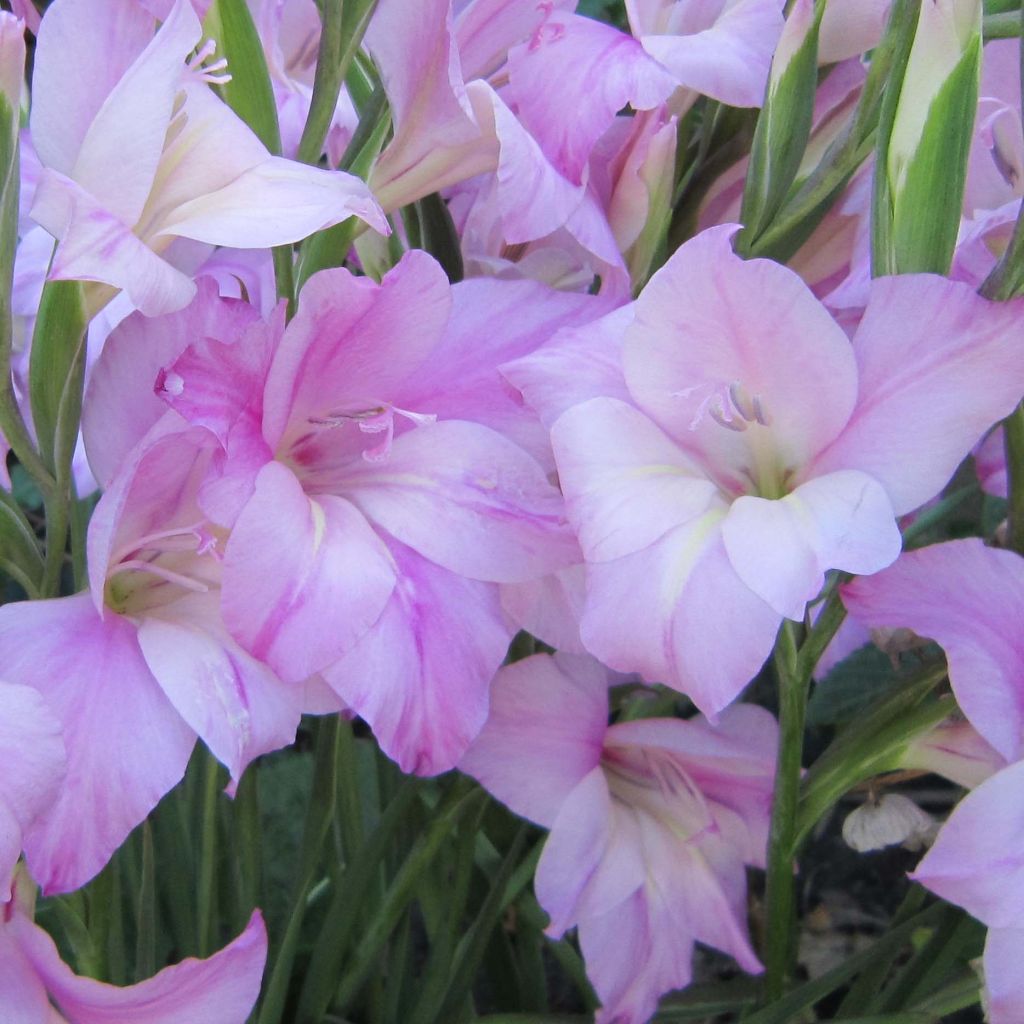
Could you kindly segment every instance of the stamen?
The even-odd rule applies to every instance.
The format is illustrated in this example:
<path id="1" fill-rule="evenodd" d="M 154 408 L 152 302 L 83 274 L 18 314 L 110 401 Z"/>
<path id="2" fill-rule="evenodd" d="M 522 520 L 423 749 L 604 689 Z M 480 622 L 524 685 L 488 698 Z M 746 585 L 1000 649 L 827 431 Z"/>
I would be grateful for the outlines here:
<path id="1" fill-rule="evenodd" d="M 108 576 L 108 581 L 113 578 L 126 572 L 138 571 L 154 575 L 170 583 L 176 584 L 196 593 L 206 593 L 210 590 L 207 585 L 154 563 L 139 559 L 133 559 L 120 563 Z"/>
<path id="2" fill-rule="evenodd" d="M 760 395 L 755 395 L 752 400 L 754 409 L 755 420 L 761 425 L 766 427 L 771 425 L 772 419 L 764 408 Z"/>
<path id="3" fill-rule="evenodd" d="M 363 451 L 361 456 L 367 461 L 373 463 L 381 462 L 389 456 L 394 436 L 394 417 L 398 415 L 410 421 L 417 427 L 437 422 L 437 414 L 421 413 L 402 409 L 386 404 L 380 404 L 363 409 L 351 410 L 333 410 L 321 416 L 309 416 L 306 421 L 314 425 L 334 429 L 348 422 L 355 422 L 360 432 L 368 434 L 384 434 L 384 438 L 377 444 Z"/>
<path id="4" fill-rule="evenodd" d="M 734 381 L 729 387 L 729 397 L 733 406 L 742 418 L 748 422 L 752 422 L 756 419 L 756 415 L 753 401 L 739 381 Z"/>
<path id="5" fill-rule="evenodd" d="M 718 405 L 711 405 L 708 409 L 708 415 L 717 423 L 721 426 L 735 432 L 742 432 L 746 431 L 748 426 L 747 422 L 742 419 L 728 418 L 720 400 Z"/>
<path id="6" fill-rule="evenodd" d="M 204 64 L 215 53 L 217 45 L 216 40 L 208 39 L 186 63 L 187 71 L 201 81 L 215 85 L 224 85 L 232 80 L 231 74 L 216 74 L 227 68 L 228 64 L 227 60 L 223 58 L 211 64 Z"/>

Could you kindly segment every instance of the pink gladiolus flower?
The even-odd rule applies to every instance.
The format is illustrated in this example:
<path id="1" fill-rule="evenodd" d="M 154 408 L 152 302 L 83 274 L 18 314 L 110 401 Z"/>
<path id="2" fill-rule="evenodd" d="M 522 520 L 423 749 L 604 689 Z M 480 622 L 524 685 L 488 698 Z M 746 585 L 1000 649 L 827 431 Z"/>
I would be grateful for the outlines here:
<path id="1" fill-rule="evenodd" d="M 51 937 L 31 920 L 33 898 L 27 877 L 20 873 L 15 884 L 15 899 L 0 909 L 0 1003 L 6 1024 L 173 1024 L 244 1024 L 258 997 L 267 951 L 267 936 L 261 915 L 255 911 L 243 932 L 233 942 L 206 960 L 189 959 L 163 970 L 144 982 L 121 988 L 77 975 L 63 961 Z"/>
<path id="2" fill-rule="evenodd" d="M 199 502 L 229 535 L 224 550 L 222 608 L 225 624 L 239 644 L 290 682 L 320 672 L 348 705 L 371 724 L 383 748 L 407 770 L 434 773 L 451 767 L 485 720 L 488 682 L 505 654 L 512 629 L 500 606 L 498 584 L 535 579 L 579 559 L 559 496 L 538 462 L 505 433 L 531 448 L 543 440 L 504 390 L 496 366 L 505 359 L 530 351 L 562 324 L 585 321 L 601 308 L 593 297 L 563 295 L 529 283 L 468 282 L 452 290 L 438 264 L 423 253 L 410 252 L 380 285 L 340 270 L 317 274 L 304 286 L 297 314 L 278 341 L 271 332 L 235 345 L 211 333 L 168 364 L 156 390 L 177 413 L 215 433 L 225 451 Z"/>
<path id="3" fill-rule="evenodd" d="M 205 44 L 187 64 L 185 59 L 201 40 L 201 26 L 188 0 L 177 0 L 154 36 L 154 19 L 139 6 L 104 0 L 58 0 L 48 9 L 39 33 L 33 81 L 32 140 L 44 166 L 31 216 L 59 240 L 50 277 L 103 283 L 109 287 L 92 292 L 93 311 L 110 298 L 113 289 L 125 289 L 134 306 L 150 316 L 183 308 L 192 299 L 196 285 L 162 256 L 177 237 L 237 248 L 260 248 L 292 242 L 353 215 L 381 231 L 388 228 L 366 185 L 352 176 L 305 166 L 270 155 L 253 133 L 207 86 L 225 76 L 224 62 L 213 60 L 213 43 Z"/>
<path id="4" fill-rule="evenodd" d="M 152 321 L 136 313 L 112 334 L 95 374 L 86 403 L 85 430 L 89 453 L 106 490 L 90 522 L 88 545 L 91 592 L 54 600 L 13 603 L 0 607 L 0 630 L 9 680 L 38 689 L 61 724 L 68 757 L 67 782 L 26 833 L 24 844 L 30 868 L 47 892 L 76 889 L 99 871 L 128 834 L 181 778 L 198 735 L 237 781 L 252 758 L 292 742 L 306 695 L 302 685 L 283 685 L 272 671 L 241 648 L 224 629 L 219 611 L 224 535 L 200 508 L 201 488 L 220 449 L 215 436 L 204 428 L 191 428 L 152 394 L 153 362 L 170 351 L 170 359 L 207 330 L 226 337 L 263 325 L 249 306 L 216 298 L 210 285 L 188 309 Z M 152 365 L 146 394 L 133 393 L 132 366 Z"/>
<path id="5" fill-rule="evenodd" d="M 831 568 L 869 575 L 894 561 L 902 543 L 894 519 L 935 496 L 986 428 L 1013 408 L 1024 388 L 1024 371 L 1013 341 L 1022 303 L 989 304 L 964 286 L 925 274 L 878 280 L 853 343 L 793 272 L 766 260 L 741 261 L 730 250 L 731 227 L 708 230 L 681 247 L 641 293 L 624 336 L 622 359 L 626 401 L 619 386 L 565 411 L 553 425 L 552 440 L 562 486 L 588 567 L 588 593 L 581 634 L 588 649 L 612 667 L 670 684 L 688 694 L 709 715 L 723 709 L 760 668 L 783 617 L 799 619 Z M 520 364 L 517 383 L 532 374 Z"/>
<path id="6" fill-rule="evenodd" d="M 1024 930 L 1021 926 L 1024 904 L 1024 762 L 1018 761 L 981 784 L 956 807 L 912 877 L 944 899 L 961 906 L 989 927 L 983 960 L 986 991 L 986 1017 L 990 1024 L 1017 1024 L 1024 1016 L 1024 977 L 1019 968 L 1019 954 L 1024 942 Z"/>
<path id="7" fill-rule="evenodd" d="M 1024 615 L 1024 559 L 1012 552 L 986 547 L 980 539 L 972 538 L 938 544 L 905 554 L 893 566 L 873 578 L 857 580 L 843 588 L 843 599 L 851 615 L 869 627 L 906 628 L 936 641 L 946 651 L 951 685 L 961 709 L 980 734 L 1009 762 L 1024 757 L 1024 650 L 1019 642 L 1020 624 Z"/>
<path id="8" fill-rule="evenodd" d="M 772 715 L 752 705 L 738 705 L 723 715 L 717 729 L 702 719 L 644 719 L 607 725 L 609 673 L 592 658 L 537 655 L 502 669 L 494 680 L 490 718 L 459 765 L 517 813 L 551 830 L 535 874 L 538 899 L 552 917 L 547 932 L 555 937 L 576 925 L 589 975 L 603 1004 L 597 1024 L 645 1024 L 663 993 L 689 984 L 694 942 L 705 943 L 734 956 L 745 971 L 762 969 L 747 937 L 745 865 L 764 865 L 777 731 Z"/>
<path id="9" fill-rule="evenodd" d="M 0 682 L 0 826 L 0 881 L 8 880 L 22 849 L 22 835 L 57 796 L 64 777 L 66 756 L 59 723 L 39 693 L 29 687 Z M 10 896 L 10 889 L 0 891 L 0 904 L 6 903 Z"/>

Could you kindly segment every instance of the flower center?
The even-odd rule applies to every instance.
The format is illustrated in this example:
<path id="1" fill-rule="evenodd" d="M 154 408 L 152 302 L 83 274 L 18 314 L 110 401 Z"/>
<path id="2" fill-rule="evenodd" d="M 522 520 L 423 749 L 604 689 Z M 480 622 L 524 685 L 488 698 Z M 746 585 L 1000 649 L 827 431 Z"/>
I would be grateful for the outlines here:
<path id="1" fill-rule="evenodd" d="M 214 39 L 207 39 L 203 44 L 186 63 L 186 74 L 198 81 L 213 85 L 222 85 L 231 81 L 232 77 L 229 73 L 219 73 L 226 71 L 228 63 L 226 58 L 222 58 L 211 63 L 207 63 L 216 52 L 217 44 Z"/>
<path id="2" fill-rule="evenodd" d="M 371 463 L 383 462 L 389 457 L 394 436 L 396 415 L 418 426 L 435 423 L 437 418 L 435 414 L 422 413 L 401 409 L 389 403 L 381 403 L 363 408 L 334 410 L 318 416 L 309 417 L 308 422 L 317 427 L 334 429 L 353 422 L 361 433 L 372 435 L 382 435 L 378 442 L 362 451 L 362 458 Z"/>
<path id="3" fill-rule="evenodd" d="M 165 604 L 179 596 L 182 590 L 198 593 L 208 593 L 212 581 L 204 578 L 203 570 L 211 567 L 205 555 L 218 564 L 223 557 L 218 548 L 218 538 L 201 522 L 146 535 L 122 546 L 113 553 L 106 586 L 106 604 L 118 613 L 132 613 Z"/>

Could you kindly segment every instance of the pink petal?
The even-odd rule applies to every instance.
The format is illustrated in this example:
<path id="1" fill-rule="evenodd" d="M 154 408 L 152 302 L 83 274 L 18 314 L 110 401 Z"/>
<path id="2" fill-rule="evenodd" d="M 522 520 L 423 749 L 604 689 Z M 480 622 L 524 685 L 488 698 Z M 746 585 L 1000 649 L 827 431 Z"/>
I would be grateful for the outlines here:
<path id="1" fill-rule="evenodd" d="M 527 43 L 508 52 L 509 102 L 527 131 L 533 135 L 558 171 L 574 185 L 584 184 L 584 172 L 596 142 L 612 124 L 618 112 L 628 104 L 638 111 L 658 107 L 677 87 L 674 78 L 629 35 L 601 22 L 569 13 L 552 11 Z M 570 77 L 564 73 L 569 66 L 574 70 Z"/>
<path id="2" fill-rule="evenodd" d="M 1024 780 L 1024 762 L 1019 762 L 1002 770 L 967 795 L 956 807 L 912 877 L 943 898 L 962 907 L 991 928 L 1017 928 L 1024 911 L 1024 802 L 1021 797 Z"/>
<path id="3" fill-rule="evenodd" d="M 512 632 L 503 617 L 495 586 L 464 579 L 429 561 L 391 539 L 388 544 L 398 571 L 398 583 L 380 618 L 341 659 L 323 671 L 326 680 L 353 710 L 368 722 L 383 750 L 405 771 L 429 776 L 455 766 L 486 719 L 489 683 L 507 651 Z"/>
<path id="4" fill-rule="evenodd" d="M 613 398 L 597 398 L 569 409 L 552 427 L 552 444 L 569 515 L 577 529 L 583 553 L 589 562 L 606 562 L 644 549 L 674 528 L 699 518 L 721 502 L 715 484 L 696 473 L 692 460 L 639 410 Z"/>
<path id="5" fill-rule="evenodd" d="M 462 76 L 458 52 L 454 44 L 450 6 L 447 0 L 381 0 L 366 35 L 367 45 L 379 66 L 394 115 L 395 137 L 388 149 L 392 151 L 401 150 L 406 164 L 414 162 L 417 147 L 425 145 L 434 134 L 442 135 L 447 143 L 471 138 L 477 133 Z"/>
<path id="6" fill-rule="evenodd" d="M 985 547 L 981 540 L 972 538 L 944 543 L 904 554 L 892 567 L 869 579 L 859 579 L 843 588 L 843 599 L 851 615 L 869 627 L 908 628 L 939 643 L 947 653 L 951 683 L 960 706 L 977 730 L 1008 760 L 1018 759 L 1024 749 L 1024 652 L 1019 641 L 1019 626 L 1024 610 L 1024 561 L 1014 553 Z"/>
<path id="7" fill-rule="evenodd" d="M 608 397 L 630 402 L 630 397 L 623 378 L 621 349 L 623 338 L 634 317 L 633 305 L 629 303 L 584 326 L 561 330 L 544 346 L 531 354 L 503 365 L 500 372 L 522 393 L 525 400 L 548 428 L 568 409 L 591 398 Z"/>
<path id="8" fill-rule="evenodd" d="M 938 493 L 962 460 L 991 424 L 1009 414 L 1024 391 L 1024 363 L 1020 358 L 1015 332 L 1024 310 L 1024 300 L 1000 303 L 985 301 L 965 285 L 929 275 L 905 275 L 872 281 L 870 302 L 853 342 L 859 377 L 859 393 L 855 410 L 841 435 L 817 458 L 808 473 L 815 475 L 842 468 L 860 469 L 877 479 L 889 494 L 897 516 L 913 510 Z"/>
<path id="9" fill-rule="evenodd" d="M 551 574 L 539 580 L 503 585 L 501 591 L 502 607 L 518 626 L 557 650 L 569 654 L 586 654 L 579 633 L 579 624 L 585 600 L 585 565 L 578 564 Z"/>
<path id="10" fill-rule="evenodd" d="M 247 324 L 243 330 L 201 335 L 172 362 L 165 363 L 155 381 L 154 392 L 169 406 L 191 423 L 205 427 L 215 434 L 226 448 L 231 430 L 244 415 L 253 421 L 253 429 L 258 430 L 262 415 L 263 392 L 270 363 L 284 327 L 283 307 L 270 325 L 259 320 Z M 228 301 L 217 300 L 219 306 L 230 308 Z"/>
<path id="11" fill-rule="evenodd" d="M 841 471 L 812 479 L 778 501 L 742 495 L 731 506 L 723 527 L 723 538 L 731 562 L 741 579 L 778 613 L 795 620 L 802 620 L 806 603 L 820 593 L 826 572 L 832 569 L 861 574 L 874 573 L 896 561 L 903 543 L 887 495 L 880 485 L 866 474 L 854 471 Z"/>
<path id="12" fill-rule="evenodd" d="M 369 519 L 430 560 L 470 578 L 498 582 L 515 582 L 538 577 L 578 561 L 578 547 L 565 519 L 561 497 L 548 481 L 542 468 L 526 453 L 498 433 L 476 424 L 452 420 L 418 427 L 396 438 L 386 461 L 352 466 L 345 474 L 345 492 Z"/>
<path id="13" fill-rule="evenodd" d="M 752 478 L 762 487 L 779 486 L 775 478 L 802 465 L 839 434 L 854 407 L 857 381 L 853 354 L 845 334 L 795 273 L 769 260 L 741 260 L 733 254 L 730 243 L 735 226 L 711 228 L 683 245 L 653 277 L 635 304 L 636 319 L 626 335 L 623 357 L 628 386 L 636 402 L 682 446 L 700 456 L 725 489 L 738 493 L 749 492 Z M 715 421 L 714 411 L 728 418 L 733 387 L 758 400 L 765 422 L 742 423 L 746 430 L 729 430 Z"/>
<path id="14" fill-rule="evenodd" d="M 53 1011 L 43 984 L 11 933 L 12 929 L 0 926 L 0 1004 L 4 1008 L 5 1024 L 60 1024 L 53 1021 Z"/>
<path id="15" fill-rule="evenodd" d="M 486 789 L 520 815 L 551 829 L 562 806 L 585 776 L 599 765 L 604 737 L 607 728 L 609 672 L 593 658 L 559 653 L 554 656 L 538 654 L 500 669 L 491 685 L 491 708 L 485 726 L 459 763 L 459 768 L 477 779 Z"/>
<path id="16" fill-rule="evenodd" d="M 0 684 L 0 775 L 3 781 L 0 785 L 0 906 L 9 899 L 8 880 L 22 850 L 22 833 L 58 798 L 65 773 L 66 754 L 60 724 L 37 691 L 27 686 L 4 683 Z"/>
<path id="17" fill-rule="evenodd" d="M 694 940 L 689 928 L 681 928 L 672 919 L 663 901 L 648 889 L 639 889 L 628 899 L 602 914 L 581 920 L 579 924 L 579 939 L 589 977 L 602 1003 L 595 1017 L 595 1024 L 647 1024 L 656 1010 L 661 995 L 670 990 L 684 988 L 691 983 Z"/>
<path id="18" fill-rule="evenodd" d="M 5 652 L 6 678 L 37 688 L 62 724 L 68 759 L 67 779 L 58 796 L 26 836 L 25 847 L 31 872 L 47 893 L 72 891 L 92 878 L 129 834 L 183 776 L 196 737 L 165 698 L 143 659 L 132 622 L 111 613 L 101 620 L 87 593 L 57 600 L 15 603 L 0 607 L 0 642 Z"/>
<path id="19" fill-rule="evenodd" d="M 160 29 L 106 97 L 85 135 L 69 176 L 114 216 L 127 225 L 133 225 L 140 219 L 154 185 L 177 98 L 186 74 L 184 62 L 201 37 L 201 26 L 189 0 L 177 0 Z M 95 53 L 94 59 L 108 51 L 109 42 Z"/>
<path id="20" fill-rule="evenodd" d="M 435 260 L 420 250 L 407 253 L 379 285 L 367 278 L 357 278 L 345 270 L 327 270 L 313 276 L 303 288 L 299 308 L 281 342 L 268 377 L 264 401 L 264 436 L 272 447 L 278 446 L 289 427 L 289 441 L 309 432 L 308 416 L 323 416 L 337 409 L 359 411 L 393 399 L 394 395 L 425 362 L 438 343 L 451 309 L 451 291 L 445 274 Z"/>
<path id="21" fill-rule="evenodd" d="M 264 248 L 296 242 L 353 215 L 385 235 L 389 230 L 382 212 L 366 186 L 360 179 L 342 172 L 311 167 L 277 157 L 269 157 L 215 192 L 197 196 L 177 207 L 160 226 L 159 233 L 164 236 L 182 236 L 212 244 L 240 248 Z"/>
<path id="22" fill-rule="evenodd" d="M 586 330 L 608 306 L 600 297 L 563 292 L 534 281 L 470 279 L 452 287 L 452 315 L 440 341 L 427 362 L 398 393 L 394 403 L 402 408 L 427 410 L 444 419 L 470 420 L 491 427 L 528 450 L 539 461 L 548 457 L 548 436 L 506 381 L 502 364 L 529 356 L 561 330 Z"/>
<path id="23" fill-rule="evenodd" d="M 267 935 L 261 914 L 256 910 L 239 938 L 206 960 L 188 959 L 161 971 L 152 978 L 123 989 L 74 974 L 62 960 L 52 940 L 43 930 L 21 917 L 14 923 L 15 938 L 69 1024 L 183 1024 L 245 1024 L 259 994 L 267 952 Z"/>
<path id="24" fill-rule="evenodd" d="M 1024 943 L 1024 929 L 1017 927 L 989 929 L 983 960 L 986 995 L 985 1006 L 990 1024 L 1014 1024 L 1024 1018 L 1024 983 L 1020 970 L 1020 951 Z"/>
<path id="25" fill-rule="evenodd" d="M 818 59 L 820 64 L 834 63 L 863 54 L 875 47 L 880 41 L 893 0 L 862 0 L 855 4 L 832 4 L 827 6 L 820 27 L 818 50 Z"/>
<path id="26" fill-rule="evenodd" d="M 150 670 L 182 718 L 193 728 L 217 759 L 227 767 L 235 784 L 253 758 L 293 743 L 300 718 L 304 693 L 301 686 L 283 684 L 269 668 L 251 656 L 231 639 L 220 620 L 217 593 L 188 595 L 149 614 L 139 627 L 139 644 Z"/>
<path id="27" fill-rule="evenodd" d="M 755 675 L 772 649 L 781 617 L 742 583 L 729 561 L 720 533 L 720 511 L 671 530 L 651 546 L 611 562 L 594 564 L 588 568 L 588 596 L 580 631 L 586 648 L 615 670 L 640 672 L 650 682 L 662 682 L 688 695 L 705 714 L 713 715 L 725 708 Z"/>
<path id="28" fill-rule="evenodd" d="M 648 34 L 644 30 L 639 33 L 644 49 L 667 68 L 682 86 L 732 106 L 757 107 L 762 103 L 772 56 L 783 27 L 781 4 L 776 0 L 740 0 L 726 6 L 723 13 L 709 24 L 693 27 L 688 34 Z"/>
<path id="29" fill-rule="evenodd" d="M 621 903 L 643 884 L 645 875 L 644 848 L 630 809 L 613 800 L 602 768 L 597 766 L 584 776 L 561 804 L 536 869 L 535 888 L 538 900 L 552 919 L 545 932 L 555 938 L 584 918 L 601 914 Z"/>
<path id="30" fill-rule="evenodd" d="M 187 305 L 196 293 L 192 280 L 165 261 L 136 236 L 118 217 L 106 209 L 76 183 L 52 170 L 45 170 L 39 181 L 31 216 L 60 241 L 50 273 L 52 279 L 102 282 L 126 291 L 133 305 L 149 317 L 175 311 Z"/>
<path id="31" fill-rule="evenodd" d="M 109 337 L 91 371 L 83 408 L 83 429 L 91 467 L 102 485 L 107 486 L 132 448 L 167 411 L 167 405 L 153 391 L 160 369 L 171 365 L 189 345 L 211 337 L 226 343 L 236 338 L 258 317 L 247 303 L 219 298 L 211 281 L 200 281 L 194 301 L 182 311 L 155 318 L 135 314 L 122 321 Z"/>
<path id="32" fill-rule="evenodd" d="M 49 6 L 37 37 L 32 88 L 31 128 L 34 146 L 45 165 L 65 174 L 71 173 L 85 136 L 109 94 L 153 38 L 154 20 L 138 4 L 126 4 L 118 0 L 63 0 Z"/>
<path id="33" fill-rule="evenodd" d="M 292 472 L 280 463 L 270 462 L 259 472 L 254 494 L 236 522 L 225 552 L 222 599 L 223 621 L 236 640 L 256 658 L 267 663 L 286 682 L 300 682 L 332 662 L 353 645 L 378 619 L 395 584 L 395 572 L 387 549 L 352 504 L 332 494 L 307 497 Z"/>
<path id="34" fill-rule="evenodd" d="M 486 77 L 504 63 L 509 49 L 531 35 L 546 18 L 544 7 L 521 3 L 517 0 L 473 0 L 456 13 L 455 28 L 459 55 L 466 78 Z M 576 5 L 576 0 L 553 0 L 550 6 L 562 10 L 572 10 Z"/>

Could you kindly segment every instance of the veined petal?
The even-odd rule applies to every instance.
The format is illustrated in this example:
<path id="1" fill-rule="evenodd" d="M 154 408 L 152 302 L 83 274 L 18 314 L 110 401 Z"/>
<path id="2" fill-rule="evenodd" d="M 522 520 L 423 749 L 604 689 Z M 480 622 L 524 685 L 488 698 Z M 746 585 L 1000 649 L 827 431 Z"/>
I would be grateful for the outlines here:
<path id="1" fill-rule="evenodd" d="M 474 0 L 458 10 L 455 20 L 455 29 L 461 63 L 467 78 L 486 77 L 504 63 L 509 49 L 516 44 L 531 36 L 544 20 L 546 15 L 543 7 L 523 4 L 517 0 Z M 572 10 L 576 5 L 576 0 L 552 0 L 550 7 L 561 10 Z"/>
<path id="2" fill-rule="evenodd" d="M 496 586 L 465 579 L 427 560 L 390 538 L 387 544 L 399 573 L 395 589 L 379 619 L 340 660 L 323 670 L 324 678 L 353 710 L 367 721 L 385 753 L 396 761 L 403 771 L 429 776 L 453 768 L 478 733 L 487 715 L 489 684 L 508 649 L 512 631 L 501 610 Z"/>
<path id="3" fill-rule="evenodd" d="M 221 611 L 227 628 L 243 648 L 275 670 L 287 682 L 300 682 L 337 659 L 377 621 L 395 585 L 395 571 L 388 551 L 355 506 L 335 495 L 306 496 L 291 470 L 274 461 L 263 468 L 256 479 L 255 492 L 236 522 L 225 552 Z"/>
<path id="4" fill-rule="evenodd" d="M 700 709 L 710 716 L 726 708 L 760 669 L 772 648 L 781 617 L 739 579 L 729 560 L 720 536 L 723 511 L 717 510 L 673 529 L 648 547 L 610 562 L 588 566 L 587 600 L 581 624 L 581 636 L 586 647 L 610 667 L 627 672 L 638 671 L 650 682 L 662 682 L 688 695 Z"/>
<path id="5" fill-rule="evenodd" d="M 211 244 L 239 248 L 266 248 L 295 242 L 354 215 L 385 235 L 389 232 L 386 219 L 366 185 L 357 177 L 342 172 L 311 167 L 278 157 L 269 157 L 217 191 L 191 199 L 168 214 L 166 222 L 159 226 L 159 235 L 182 236 Z"/>
<path id="6" fill-rule="evenodd" d="M 304 694 L 302 686 L 283 684 L 269 668 L 240 648 L 231 638 L 220 621 L 217 593 L 190 594 L 148 615 L 139 627 L 139 644 L 150 670 L 183 719 L 193 728 L 214 755 L 227 767 L 236 785 L 248 764 L 258 756 L 293 743 L 301 714 Z"/>
<path id="7" fill-rule="evenodd" d="M 0 929 L 0 1002 L 5 1012 L 5 1024 L 51 1024 L 53 1011 L 45 989 L 34 968 L 21 949 L 9 928 L 4 927 Z"/>
<path id="8" fill-rule="evenodd" d="M 518 626 L 557 650 L 569 654 L 586 654 L 579 635 L 579 624 L 585 600 L 585 566 L 581 563 L 558 571 L 538 580 L 502 585 L 501 594 L 502 605 L 506 612 Z"/>
<path id="9" fill-rule="evenodd" d="M 354 465 L 345 472 L 344 492 L 370 519 L 430 560 L 470 578 L 498 582 L 514 582 L 537 577 L 578 561 L 578 547 L 566 521 L 561 497 L 534 459 L 500 434 L 478 424 L 451 420 L 417 427 L 396 438 L 386 462 Z"/>
<path id="10" fill-rule="evenodd" d="M 552 11 L 527 43 L 511 49 L 508 60 L 509 95 L 522 125 L 536 139 L 558 172 L 575 185 L 584 185 L 586 168 L 596 142 L 612 124 L 618 112 L 628 105 L 637 110 L 647 110 L 659 106 L 672 94 L 677 84 L 673 76 L 646 52 L 635 38 L 599 21 L 566 12 Z M 573 73 L 567 77 L 566 68 L 573 68 Z"/>
<path id="11" fill-rule="evenodd" d="M 704 515 L 716 502 L 717 488 L 710 480 L 698 474 L 691 458 L 640 411 L 614 398 L 596 398 L 574 407 L 562 415 L 552 427 L 552 444 L 568 512 L 578 532 L 581 546 L 588 562 L 607 562 L 647 547 L 673 528 Z"/>
<path id="12" fill-rule="evenodd" d="M 32 85 L 31 131 L 35 148 L 45 165 L 65 174 L 70 174 L 86 134 L 107 97 L 153 38 L 154 20 L 140 5 L 119 0 L 59 0 L 49 6 L 37 37 Z"/>
<path id="13" fill-rule="evenodd" d="M 396 392 L 418 371 L 438 344 L 451 310 L 451 290 L 441 265 L 423 251 L 409 251 L 379 285 L 367 278 L 357 278 L 345 269 L 326 270 L 312 276 L 303 289 L 297 313 L 285 333 L 268 375 L 264 400 L 264 436 L 271 447 L 290 442 L 310 431 L 309 416 L 322 417 L 337 409 L 359 411 L 393 399 Z"/>
<path id="14" fill-rule="evenodd" d="M 859 377 L 859 392 L 855 409 L 841 434 L 808 468 L 804 478 L 842 468 L 861 469 L 879 481 L 889 495 L 897 516 L 913 510 L 938 493 L 961 461 L 992 424 L 1010 413 L 1024 391 L 1024 362 L 1020 358 L 1017 333 L 1024 310 L 1024 300 L 989 302 L 961 283 L 923 274 L 881 278 L 872 282 L 869 304 L 852 343 Z"/>
<path id="15" fill-rule="evenodd" d="M 182 777 L 196 737 L 165 698 L 141 655 L 133 623 L 111 613 L 101 620 L 87 592 L 58 600 L 13 603 L 0 607 L 0 639 L 5 655 L 5 677 L 39 690 L 62 725 L 69 770 L 58 796 L 24 837 L 30 871 L 47 893 L 74 891 L 94 876 L 132 830 Z"/>
<path id="16" fill-rule="evenodd" d="M 599 765 L 608 716 L 608 689 L 612 675 L 592 657 L 560 654 L 553 656 L 538 654 L 500 669 L 491 684 L 491 707 L 485 726 L 459 763 L 460 770 L 475 777 L 488 791 L 518 814 L 551 829 L 563 804 L 581 781 Z"/>
<path id="17" fill-rule="evenodd" d="M 56 280 L 82 280 L 106 283 L 126 291 L 134 306 L 149 317 L 172 312 L 187 306 L 197 291 L 194 282 L 163 259 L 136 236 L 126 225 L 73 180 L 46 168 L 40 179 L 31 213 L 32 217 L 51 234 L 60 240 L 49 275 Z"/>
<path id="18" fill-rule="evenodd" d="M 10 898 L 8 880 L 22 850 L 23 833 L 58 797 L 65 772 L 66 754 L 60 724 L 38 691 L 30 687 L 0 682 L 0 777 L 3 781 L 0 785 L 0 906 Z"/>
<path id="19" fill-rule="evenodd" d="M 62 960 L 52 940 L 43 930 L 20 915 L 12 924 L 17 943 L 70 1024 L 114 1024 L 117 1020 L 137 1024 L 204 1024 L 244 1024 L 258 997 L 267 953 L 267 935 L 261 914 L 256 910 L 243 933 L 230 944 L 204 961 L 190 958 L 165 969 L 144 982 L 121 988 L 74 974 Z"/>
<path id="20" fill-rule="evenodd" d="M 900 553 L 902 541 L 888 497 L 880 484 L 865 473 L 847 470 L 816 477 L 777 501 L 744 495 L 733 502 L 723 526 L 723 537 L 731 563 L 742 580 L 777 612 L 793 620 L 802 620 L 806 603 L 820 593 L 827 570 L 834 569 L 865 575 L 879 571 L 894 562 Z"/>
<path id="21" fill-rule="evenodd" d="M 200 280 L 194 302 L 178 312 L 155 318 L 136 313 L 123 320 L 107 339 L 96 363 L 92 367 L 83 405 L 83 430 L 91 468 L 102 486 L 107 487 L 132 448 L 167 411 L 167 405 L 153 390 L 160 370 L 173 364 L 187 347 L 201 339 L 215 338 L 223 343 L 236 338 L 259 317 L 248 303 L 218 297 L 216 287 L 211 280 Z"/>
<path id="22" fill-rule="evenodd" d="M 201 26 L 189 0 L 177 0 L 160 29 L 107 96 L 85 135 L 69 175 L 116 217 L 131 226 L 137 222 L 149 198 L 162 154 L 175 103 L 185 75 L 185 59 L 201 37 Z M 108 50 L 105 45 L 94 53 L 94 57 Z"/>
<path id="23" fill-rule="evenodd" d="M 1024 560 L 1013 552 L 987 548 L 980 539 L 972 538 L 942 543 L 904 554 L 892 567 L 870 578 L 858 579 L 843 588 L 843 600 L 853 617 L 869 627 L 908 628 L 939 643 L 947 653 L 951 683 L 961 709 L 984 738 L 1010 761 L 1018 759 L 1024 751 L 1024 653 L 1019 642 L 1019 626 L 1024 610 Z"/>

